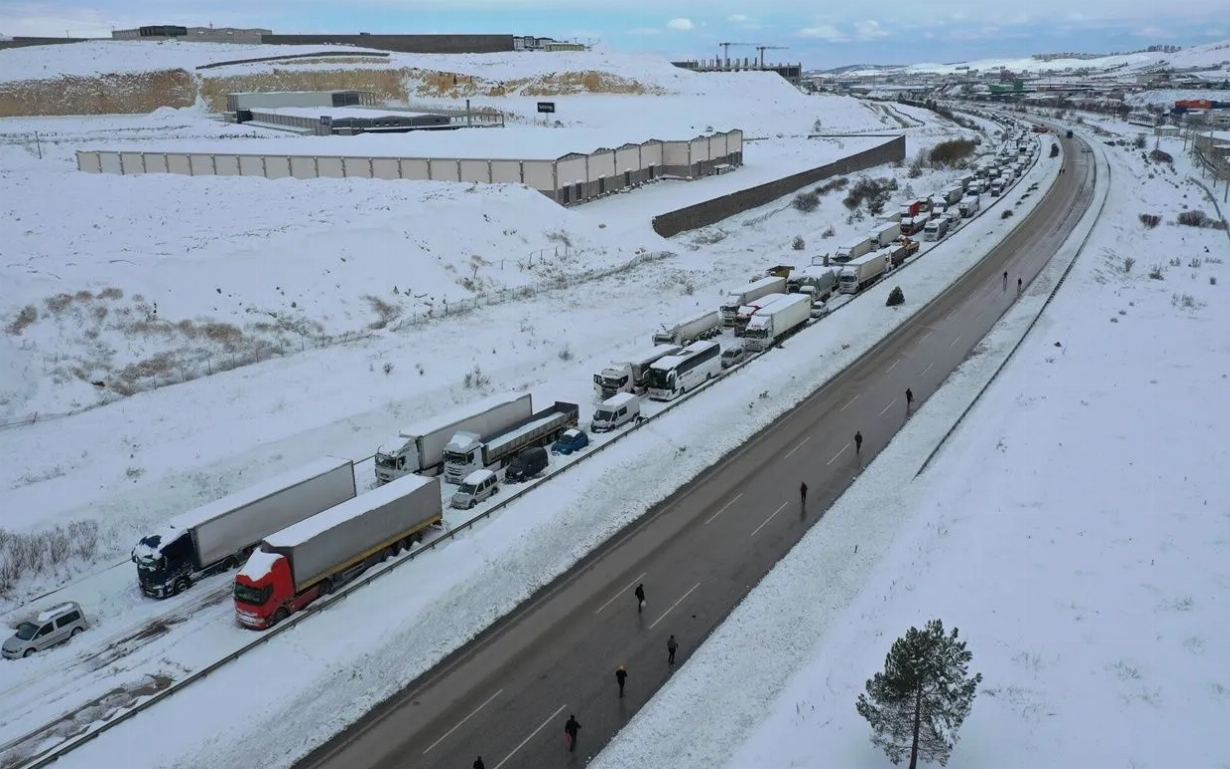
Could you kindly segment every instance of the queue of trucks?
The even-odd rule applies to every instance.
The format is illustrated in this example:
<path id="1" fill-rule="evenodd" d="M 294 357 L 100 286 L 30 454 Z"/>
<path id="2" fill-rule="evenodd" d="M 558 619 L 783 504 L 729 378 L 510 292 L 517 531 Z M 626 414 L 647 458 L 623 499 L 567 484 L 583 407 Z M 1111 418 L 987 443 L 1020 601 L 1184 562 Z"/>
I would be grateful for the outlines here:
<path id="1" fill-rule="evenodd" d="M 729 327 L 734 326 L 740 308 L 746 306 L 767 295 L 785 293 L 787 284 L 787 278 L 776 276 L 767 276 L 751 281 L 747 285 L 728 293 L 719 308 L 720 316 L 722 325 Z"/>
<path id="2" fill-rule="evenodd" d="M 450 483 L 459 484 L 474 471 L 486 469 L 502 469 L 522 450 L 552 444 L 565 430 L 578 425 L 579 405 L 556 401 L 551 407 L 485 432 L 466 430 L 456 432 L 444 449 L 444 477 Z"/>

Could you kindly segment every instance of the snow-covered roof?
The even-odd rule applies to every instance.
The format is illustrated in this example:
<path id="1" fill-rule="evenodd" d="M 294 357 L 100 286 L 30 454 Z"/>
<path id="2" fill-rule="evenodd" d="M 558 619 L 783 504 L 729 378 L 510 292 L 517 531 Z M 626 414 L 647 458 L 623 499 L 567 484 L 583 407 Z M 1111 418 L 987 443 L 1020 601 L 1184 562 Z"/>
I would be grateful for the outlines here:
<path id="1" fill-rule="evenodd" d="M 476 486 L 492 475 L 492 471 L 485 469 L 480 469 L 472 472 L 463 479 L 462 484 L 466 484 Z"/>
<path id="2" fill-rule="evenodd" d="M 378 488 L 364 493 L 307 519 L 266 537 L 264 541 L 267 545 L 277 548 L 290 548 L 304 543 L 315 537 L 396 499 L 409 494 L 424 486 L 438 483 L 437 479 L 414 475 L 407 475 Z"/>
<path id="3" fill-rule="evenodd" d="M 602 407 L 617 408 L 622 406 L 639 400 L 638 396 L 632 393 L 626 392 L 621 392 L 609 398 L 602 402 Z"/>
<path id="4" fill-rule="evenodd" d="M 330 106 L 304 107 L 252 107 L 252 113 L 266 113 L 315 119 L 319 117 L 377 119 L 385 117 L 403 118 L 412 117 L 423 117 L 433 114 L 425 112 L 415 112 L 369 107 L 334 107 Z"/>
<path id="5" fill-rule="evenodd" d="M 236 508 L 259 500 L 287 488 L 351 464 L 351 460 L 332 457 L 326 457 L 300 467 L 292 469 L 172 518 L 157 532 L 163 535 L 162 541 L 166 543 L 183 532 L 221 516 Z M 147 555 L 157 556 L 156 552 L 151 551 Z"/>
<path id="6" fill-rule="evenodd" d="M 74 602 L 66 602 L 41 611 L 37 616 L 38 623 L 45 623 L 71 610 L 79 610 L 79 606 Z"/>
<path id="7" fill-rule="evenodd" d="M 271 572 L 276 561 L 283 556 L 258 549 L 251 553 L 247 561 L 237 574 L 256 582 Z"/>

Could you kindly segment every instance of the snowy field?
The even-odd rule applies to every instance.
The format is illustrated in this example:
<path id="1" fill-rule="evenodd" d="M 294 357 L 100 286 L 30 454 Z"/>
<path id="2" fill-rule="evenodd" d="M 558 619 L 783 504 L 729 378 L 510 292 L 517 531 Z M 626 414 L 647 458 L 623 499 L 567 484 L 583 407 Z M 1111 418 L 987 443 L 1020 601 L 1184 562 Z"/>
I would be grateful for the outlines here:
<path id="1" fill-rule="evenodd" d="M 1213 207 L 1187 178 L 1194 173 L 1177 140 L 1161 140 L 1176 160 L 1174 172 L 1089 136 L 1099 163 L 1110 172 L 1104 211 L 1066 281 L 1055 289 L 1076 244 L 1069 244 L 960 371 L 920 411 L 852 487 L 594 763 L 597 768 L 884 766 L 853 704 L 897 637 L 935 617 L 960 630 L 984 679 L 949 766 L 1225 767 L 1224 724 L 1230 709 L 1230 617 L 1224 609 L 1230 590 L 1225 548 L 1230 539 L 1229 404 L 1227 400 L 1230 252 L 1226 231 L 1176 226 L 1175 217 L 1185 209 Z M 923 474 L 912 478 L 933 448 L 1006 358 L 1009 362 Z M 1158 214 L 1164 223 L 1147 230 L 1137 217 Z"/>

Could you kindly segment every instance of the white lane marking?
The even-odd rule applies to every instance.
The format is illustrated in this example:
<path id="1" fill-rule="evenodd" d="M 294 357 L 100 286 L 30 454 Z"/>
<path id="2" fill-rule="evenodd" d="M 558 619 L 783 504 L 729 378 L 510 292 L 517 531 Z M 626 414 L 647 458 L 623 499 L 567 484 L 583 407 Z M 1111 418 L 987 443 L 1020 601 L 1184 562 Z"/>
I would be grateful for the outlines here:
<path id="1" fill-rule="evenodd" d="M 898 358 L 887 368 L 886 373 L 891 371 L 900 363 L 902 359 Z"/>
<path id="2" fill-rule="evenodd" d="M 788 458 L 806 443 L 810 440 L 810 435 L 802 441 L 787 453 L 783 458 Z"/>
<path id="3" fill-rule="evenodd" d="M 830 465 L 839 457 L 850 447 L 850 443 L 846 443 L 825 465 Z"/>
<path id="4" fill-rule="evenodd" d="M 932 333 L 932 329 L 928 328 L 923 333 L 919 340 L 920 342 L 924 340 Z"/>
<path id="5" fill-rule="evenodd" d="M 463 725 L 493 700 L 501 694 L 503 690 L 500 689 L 459 722 L 423 751 L 423 755 L 425 755 Z"/>
<path id="6" fill-rule="evenodd" d="M 925 375 L 934 365 L 933 361 L 923 370 L 922 375 Z"/>
<path id="7" fill-rule="evenodd" d="M 788 503 L 784 503 L 759 526 L 751 533 L 752 538 L 779 513 L 786 507 Z"/>
<path id="8" fill-rule="evenodd" d="M 857 394 L 840 409 L 840 411 L 843 411 L 851 405 L 860 397 L 861 393 Z"/>
<path id="9" fill-rule="evenodd" d="M 613 602 L 624 595 L 627 591 L 635 585 L 641 582 L 647 573 L 643 573 L 637 577 L 628 585 L 596 610 L 593 614 L 597 615 L 606 608 Z"/>
<path id="10" fill-rule="evenodd" d="M 950 343 L 950 347 L 955 346 L 957 343 L 962 337 L 962 335 L 958 335 L 958 336 L 954 338 L 952 342 Z"/>
<path id="11" fill-rule="evenodd" d="M 675 608 L 681 603 L 702 584 L 698 582 L 673 604 L 656 620 L 649 626 L 650 631 Z"/>
<path id="12" fill-rule="evenodd" d="M 499 769 L 505 764 L 527 743 L 534 737 L 552 720 L 556 718 L 566 709 L 567 705 L 563 705 L 550 716 L 519 744 L 514 748 L 512 752 L 501 761 L 495 765 L 494 769 Z"/>
<path id="13" fill-rule="evenodd" d="M 728 508 L 736 501 L 741 498 L 742 494 L 738 494 L 730 500 L 712 516 L 703 523 L 706 525 L 712 521 Z"/>
<path id="14" fill-rule="evenodd" d="M 885 406 L 885 408 L 878 414 L 882 416 L 889 408 L 895 405 L 897 399 L 895 399 Z"/>

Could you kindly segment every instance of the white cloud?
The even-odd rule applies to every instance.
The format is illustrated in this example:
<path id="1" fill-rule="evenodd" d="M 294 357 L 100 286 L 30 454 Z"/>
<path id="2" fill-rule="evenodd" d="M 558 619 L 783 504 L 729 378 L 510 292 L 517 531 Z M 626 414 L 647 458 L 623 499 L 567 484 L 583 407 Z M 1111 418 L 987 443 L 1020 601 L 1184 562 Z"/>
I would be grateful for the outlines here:
<path id="1" fill-rule="evenodd" d="M 633 36 L 652 36 L 661 34 L 661 30 L 656 28 L 648 28 L 643 27 L 639 28 L 635 28 L 627 30 L 626 34 Z"/>
<path id="2" fill-rule="evenodd" d="M 757 30 L 763 27 L 757 20 L 752 18 L 745 14 L 739 13 L 727 15 L 726 20 L 727 22 L 742 29 L 751 30 Z"/>
<path id="3" fill-rule="evenodd" d="M 856 39 L 865 41 L 879 39 L 887 36 L 890 34 L 882 28 L 878 21 L 871 20 L 856 22 L 853 24 L 855 32 L 854 36 Z"/>
<path id="4" fill-rule="evenodd" d="M 876 21 L 870 20 L 851 23 L 851 31 L 847 32 L 835 25 L 829 24 L 821 24 L 799 30 L 797 36 L 833 42 L 871 41 L 881 39 L 891 34 Z"/>
<path id="5" fill-rule="evenodd" d="M 842 42 L 850 40 L 847 36 L 838 30 L 834 25 L 824 24 L 811 27 L 800 29 L 797 34 L 802 37 L 824 40 L 830 42 Z"/>
<path id="6" fill-rule="evenodd" d="M 694 29 L 694 24 L 689 18 L 677 18 L 669 21 L 665 24 L 668 28 L 679 31 L 688 31 Z"/>

